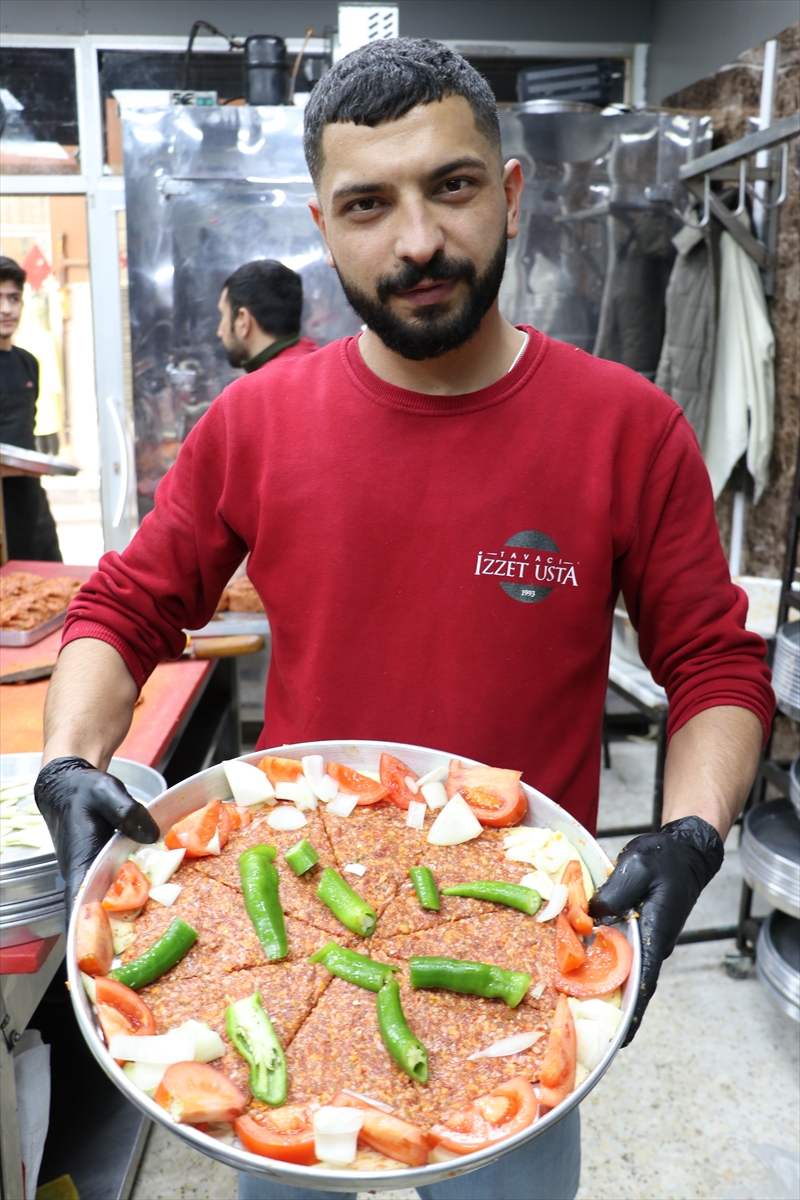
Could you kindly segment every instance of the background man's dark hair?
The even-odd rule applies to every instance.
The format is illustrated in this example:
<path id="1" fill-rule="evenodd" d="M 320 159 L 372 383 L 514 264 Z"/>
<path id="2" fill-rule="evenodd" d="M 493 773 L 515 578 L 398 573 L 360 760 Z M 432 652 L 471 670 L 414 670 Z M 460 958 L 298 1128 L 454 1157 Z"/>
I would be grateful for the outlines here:
<path id="1" fill-rule="evenodd" d="M 22 289 L 26 280 L 26 272 L 16 261 L 6 256 L 0 256 L 0 282 L 10 281 L 14 283 Z"/>
<path id="2" fill-rule="evenodd" d="M 323 167 L 322 136 L 326 124 L 350 122 L 372 126 L 400 118 L 417 105 L 430 103 L 453 95 L 465 97 L 472 109 L 477 127 L 501 155 L 501 145 L 496 103 L 492 90 L 483 76 L 460 55 L 438 42 L 425 39 L 398 38 L 372 42 L 354 51 L 338 62 L 314 87 L 304 113 L 304 151 L 312 178 L 317 185 Z"/>
<path id="3" fill-rule="evenodd" d="M 276 260 L 256 260 L 243 265 L 230 275 L 223 285 L 226 290 L 231 316 L 231 327 L 241 307 L 246 308 L 264 332 L 278 336 L 295 334 L 300 331 L 303 300 L 302 280 L 298 274 Z"/>

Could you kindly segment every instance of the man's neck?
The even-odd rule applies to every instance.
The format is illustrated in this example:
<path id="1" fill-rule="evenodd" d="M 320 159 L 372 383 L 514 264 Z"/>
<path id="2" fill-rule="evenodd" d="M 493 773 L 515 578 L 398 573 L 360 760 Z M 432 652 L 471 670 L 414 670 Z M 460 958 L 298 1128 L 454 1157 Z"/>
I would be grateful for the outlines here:
<path id="1" fill-rule="evenodd" d="M 358 346 L 365 363 L 373 373 L 386 382 L 405 389 L 431 395 L 456 395 L 470 393 L 492 385 L 510 369 L 525 340 L 525 334 L 513 326 L 500 314 L 497 300 L 483 320 L 476 334 L 464 345 L 437 358 L 417 361 L 407 359 L 387 348 L 377 335 L 367 329 L 359 339 Z"/>
<path id="2" fill-rule="evenodd" d="M 10 351 L 13 346 L 13 335 L 9 335 L 11 336 L 5 337 L 0 336 L 0 351 Z"/>
<path id="3" fill-rule="evenodd" d="M 277 339 L 277 335 L 273 335 L 258 328 L 248 338 L 246 343 L 249 353 L 249 359 L 255 358 L 263 351 L 271 346 Z"/>

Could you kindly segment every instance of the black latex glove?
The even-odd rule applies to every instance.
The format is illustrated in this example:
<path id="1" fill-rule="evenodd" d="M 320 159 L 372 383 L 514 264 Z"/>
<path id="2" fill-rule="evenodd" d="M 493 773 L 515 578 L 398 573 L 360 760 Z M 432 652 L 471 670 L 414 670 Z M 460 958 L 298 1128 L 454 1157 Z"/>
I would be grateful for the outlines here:
<path id="1" fill-rule="evenodd" d="M 670 956 L 687 918 L 703 889 L 720 869 L 724 855 L 723 843 L 717 831 L 701 817 L 689 816 L 666 824 L 659 832 L 651 832 L 635 837 L 620 853 L 615 870 L 589 901 L 589 912 L 597 920 L 605 924 L 633 909 L 639 913 L 642 961 L 640 993 L 625 1045 L 630 1043 L 638 1029 L 645 1010 L 655 990 L 663 961 Z"/>
<path id="2" fill-rule="evenodd" d="M 116 830 L 141 843 L 153 843 L 159 840 L 160 832 L 156 823 L 145 807 L 134 799 L 119 780 L 78 757 L 63 757 L 52 760 L 39 772 L 34 789 L 36 803 L 45 820 L 54 843 L 61 873 L 66 882 L 66 899 L 69 913 L 88 867 Z"/>

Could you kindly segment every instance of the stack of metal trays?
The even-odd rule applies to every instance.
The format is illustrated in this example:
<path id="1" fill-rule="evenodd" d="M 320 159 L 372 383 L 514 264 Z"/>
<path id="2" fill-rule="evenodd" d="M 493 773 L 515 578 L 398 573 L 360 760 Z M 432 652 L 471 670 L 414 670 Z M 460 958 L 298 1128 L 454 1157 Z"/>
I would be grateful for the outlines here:
<path id="1" fill-rule="evenodd" d="M 769 997 L 780 1010 L 800 1023 L 800 921 L 775 910 L 762 924 L 757 943 L 756 972 Z"/>
<path id="2" fill-rule="evenodd" d="M 786 622 L 777 630 L 773 667 L 773 684 L 778 706 L 783 712 L 796 720 L 800 720 L 800 621 Z"/>
<path id="3" fill-rule="evenodd" d="M 775 907 L 795 918 L 800 918 L 800 819 L 788 800 L 782 798 L 758 805 L 746 815 L 740 850 L 742 869 L 748 884 Z"/>
<path id="4" fill-rule="evenodd" d="M 798 756 L 791 765 L 789 773 L 789 797 L 797 812 L 800 818 L 800 756 Z"/>
<path id="5" fill-rule="evenodd" d="M 54 853 L 17 847 L 0 857 L 0 948 L 10 947 L 63 932 L 66 927 L 64 885 Z M 150 767 L 121 758 L 112 758 L 108 771 L 123 782 L 134 798 L 148 803 L 166 789 L 166 783 L 162 776 Z M 41 765 L 41 753 L 0 755 L 0 777 L 3 787 L 35 779 Z"/>

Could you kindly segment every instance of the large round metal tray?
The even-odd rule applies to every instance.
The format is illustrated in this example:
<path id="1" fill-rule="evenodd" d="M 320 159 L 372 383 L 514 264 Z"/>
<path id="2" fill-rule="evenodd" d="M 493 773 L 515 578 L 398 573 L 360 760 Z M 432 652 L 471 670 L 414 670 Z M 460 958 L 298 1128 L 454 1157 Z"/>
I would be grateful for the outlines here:
<path id="1" fill-rule="evenodd" d="M 800 818 L 800 755 L 792 762 L 789 773 L 789 798 Z"/>
<path id="2" fill-rule="evenodd" d="M 239 1147 L 225 1145 L 191 1127 L 174 1123 L 165 1110 L 136 1088 L 109 1055 L 99 1033 L 75 961 L 75 917 L 73 913 L 68 939 L 67 958 L 71 998 L 80 1028 L 99 1064 L 126 1097 L 149 1117 L 193 1147 L 233 1168 L 298 1187 L 346 1192 L 422 1187 L 487 1165 L 544 1132 L 584 1099 L 604 1074 L 624 1040 L 635 1007 L 641 972 L 639 930 L 635 919 L 619 925 L 633 948 L 633 967 L 623 989 L 622 1020 L 602 1061 L 566 1101 L 527 1129 L 489 1149 L 437 1165 L 393 1171 L 373 1172 L 300 1167 L 251 1154 Z M 376 769 L 382 750 L 393 753 L 419 774 L 449 763 L 451 754 L 415 746 L 374 741 L 325 741 L 291 745 L 243 756 L 244 761 L 256 763 L 267 753 L 298 758 L 312 753 L 359 768 Z M 525 822 L 561 831 L 579 850 L 597 886 L 605 881 L 612 864 L 594 838 L 568 813 L 537 790 L 523 784 L 530 804 Z M 149 806 L 162 830 L 214 798 L 225 798 L 231 795 L 222 766 L 215 766 L 173 787 Z M 85 901 L 102 899 L 119 868 L 135 845 L 119 834 L 108 843 L 88 873 L 82 896 Z M 466 765 L 477 765 L 473 759 L 461 758 Z"/>
<path id="3" fill-rule="evenodd" d="M 762 924 L 757 943 L 756 956 L 756 971 L 770 998 L 784 1012 L 800 1023 L 800 921 L 775 910 Z"/>
<path id="4" fill-rule="evenodd" d="M 777 630 L 773 666 L 773 686 L 778 706 L 782 711 L 796 720 L 800 720 L 800 621 L 786 622 Z"/>
<path id="5" fill-rule="evenodd" d="M 745 818 L 740 853 L 743 874 L 749 885 L 777 908 L 795 918 L 800 918 L 800 822 L 792 805 L 785 799 L 777 799 L 752 808 Z"/>

